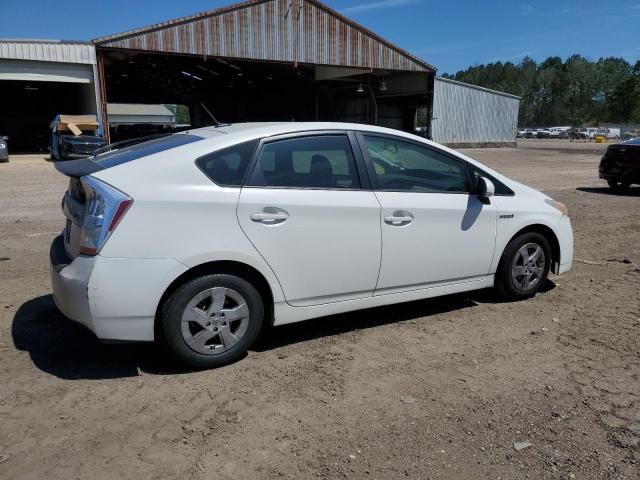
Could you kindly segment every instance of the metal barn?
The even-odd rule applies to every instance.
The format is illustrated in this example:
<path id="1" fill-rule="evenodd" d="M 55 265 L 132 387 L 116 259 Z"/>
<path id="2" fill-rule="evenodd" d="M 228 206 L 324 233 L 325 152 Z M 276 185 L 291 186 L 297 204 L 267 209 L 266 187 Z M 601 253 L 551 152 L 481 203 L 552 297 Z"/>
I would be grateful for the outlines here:
<path id="1" fill-rule="evenodd" d="M 113 103 L 184 104 L 190 108 L 191 123 L 195 126 L 211 124 L 213 115 L 222 122 L 311 120 L 344 121 L 377 124 L 410 131 L 415 128 L 415 113 L 418 108 L 431 108 L 434 68 L 316 0 L 254 0 L 94 40 L 101 80 L 102 104 Z"/>
<path id="2" fill-rule="evenodd" d="M 515 147 L 520 97 L 439 77 L 434 80 L 433 103 L 433 112 L 431 122 L 432 137 L 434 141 L 454 147 L 461 148 L 468 147 L 511 146 Z"/>

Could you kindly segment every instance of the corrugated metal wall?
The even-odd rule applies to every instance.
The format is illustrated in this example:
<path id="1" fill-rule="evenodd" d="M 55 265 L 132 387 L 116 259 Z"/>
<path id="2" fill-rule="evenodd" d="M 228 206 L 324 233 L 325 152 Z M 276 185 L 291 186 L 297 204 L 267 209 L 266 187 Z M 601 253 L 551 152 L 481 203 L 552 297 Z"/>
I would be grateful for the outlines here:
<path id="1" fill-rule="evenodd" d="M 15 60 L 26 60 L 65 63 L 88 64 L 96 64 L 95 48 L 92 44 L 74 43 L 68 43 L 45 41 L 26 41 L 0 40 L 0 58 Z"/>
<path id="2" fill-rule="evenodd" d="M 412 71 L 432 71 L 431 67 L 326 7 L 318 2 L 307 0 L 266 0 L 237 5 L 177 20 L 122 34 L 96 39 L 96 45 L 107 47 L 163 52 L 288 62 Z"/>
<path id="3" fill-rule="evenodd" d="M 432 137 L 434 141 L 445 144 L 460 143 L 477 143 L 514 142 L 515 140 L 520 99 L 514 96 L 441 78 L 436 78 L 434 84 L 434 92 L 432 130 Z"/>

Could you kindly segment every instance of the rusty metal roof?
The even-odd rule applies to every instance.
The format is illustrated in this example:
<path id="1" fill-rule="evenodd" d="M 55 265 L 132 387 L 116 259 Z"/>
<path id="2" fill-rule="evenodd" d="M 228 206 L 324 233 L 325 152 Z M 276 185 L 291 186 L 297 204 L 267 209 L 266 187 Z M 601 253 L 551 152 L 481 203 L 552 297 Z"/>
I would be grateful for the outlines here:
<path id="1" fill-rule="evenodd" d="M 245 2 L 93 40 L 95 46 L 156 52 L 285 62 L 410 71 L 435 72 L 434 67 L 383 39 L 372 32 L 316 0 L 251 0 Z"/>

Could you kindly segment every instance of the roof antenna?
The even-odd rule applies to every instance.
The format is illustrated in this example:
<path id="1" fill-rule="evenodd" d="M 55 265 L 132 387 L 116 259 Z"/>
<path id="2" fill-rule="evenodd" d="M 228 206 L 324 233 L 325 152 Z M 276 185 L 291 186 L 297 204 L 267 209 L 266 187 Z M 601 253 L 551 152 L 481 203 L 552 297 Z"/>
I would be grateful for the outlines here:
<path id="1" fill-rule="evenodd" d="M 210 117 L 213 120 L 214 124 L 215 127 L 219 127 L 221 126 L 228 125 L 218 121 L 208 108 L 207 108 L 203 102 L 200 103 L 201 106 L 204 110 Z"/>

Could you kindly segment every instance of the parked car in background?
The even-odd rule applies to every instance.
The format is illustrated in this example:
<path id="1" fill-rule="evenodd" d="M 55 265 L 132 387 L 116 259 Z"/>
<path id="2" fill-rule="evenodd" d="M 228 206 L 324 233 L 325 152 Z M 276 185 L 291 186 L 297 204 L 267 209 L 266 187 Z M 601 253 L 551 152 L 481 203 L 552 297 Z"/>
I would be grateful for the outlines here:
<path id="1" fill-rule="evenodd" d="M 74 159 L 81 159 L 92 155 L 94 151 L 106 145 L 102 126 L 97 115 L 93 114 L 89 115 L 62 115 L 58 114 L 50 124 L 51 132 L 51 140 L 50 149 L 51 159 L 56 161 Z"/>
<path id="2" fill-rule="evenodd" d="M 546 129 L 538 129 L 536 133 L 536 138 L 541 139 L 546 139 L 550 138 L 550 131 Z"/>
<path id="3" fill-rule="evenodd" d="M 51 244 L 51 279 L 55 302 L 66 316 L 84 325 L 104 340 L 159 341 L 183 361 L 198 368 L 223 365 L 241 357 L 257 337 L 264 323 L 280 325 L 337 313 L 496 286 L 507 299 L 522 299 L 535 295 L 545 284 L 549 270 L 563 274 L 572 267 L 573 235 L 566 207 L 543 193 L 511 180 L 462 154 L 415 135 L 377 126 L 337 123 L 225 124 L 171 135 L 75 161 L 57 163 L 55 168 L 71 178 L 61 206 L 67 219 L 63 233 Z"/>
<path id="4" fill-rule="evenodd" d="M 0 162 L 8 162 L 9 160 L 8 147 L 8 137 L 1 135 L 0 136 Z"/>
<path id="5" fill-rule="evenodd" d="M 572 140 L 587 140 L 588 136 L 586 129 L 582 128 L 574 128 L 576 129 L 569 130 L 568 133 L 568 137 Z"/>
<path id="6" fill-rule="evenodd" d="M 532 129 L 528 128 L 529 129 L 525 129 L 524 134 L 524 138 L 528 138 L 528 139 L 537 137 L 536 136 L 536 131 Z"/>
<path id="7" fill-rule="evenodd" d="M 621 135 L 620 129 L 618 128 L 602 128 L 597 131 L 597 136 L 601 136 L 607 139 L 620 139 Z"/>
<path id="8" fill-rule="evenodd" d="M 609 145 L 605 153 L 600 162 L 599 169 L 599 177 L 607 181 L 608 185 L 613 189 L 619 191 L 624 191 L 628 189 L 631 184 L 640 184 L 640 138 L 634 139 L 615 144 Z"/>
<path id="9" fill-rule="evenodd" d="M 592 127 L 588 127 L 590 128 L 583 129 L 585 130 L 587 139 L 593 140 L 598 134 L 598 128 Z"/>
<path id="10" fill-rule="evenodd" d="M 571 129 L 571 127 L 553 127 L 549 129 L 548 128 L 550 138 L 559 138 L 561 134 L 562 133 L 567 131 Z"/>

